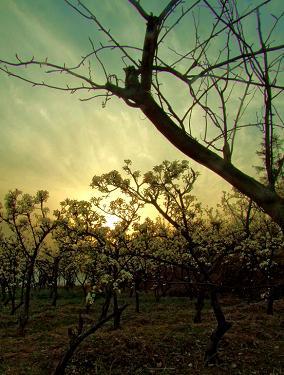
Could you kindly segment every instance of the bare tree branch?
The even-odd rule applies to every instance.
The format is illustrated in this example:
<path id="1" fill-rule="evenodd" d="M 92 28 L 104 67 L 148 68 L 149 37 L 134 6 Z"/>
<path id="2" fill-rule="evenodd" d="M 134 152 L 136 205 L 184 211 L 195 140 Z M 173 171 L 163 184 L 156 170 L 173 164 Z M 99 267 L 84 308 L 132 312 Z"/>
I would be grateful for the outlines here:
<path id="1" fill-rule="evenodd" d="M 135 0 L 128 0 L 130 4 L 132 4 L 143 18 L 147 21 L 148 21 L 149 17 L 149 15 L 143 8 L 140 4 L 140 2 Z"/>

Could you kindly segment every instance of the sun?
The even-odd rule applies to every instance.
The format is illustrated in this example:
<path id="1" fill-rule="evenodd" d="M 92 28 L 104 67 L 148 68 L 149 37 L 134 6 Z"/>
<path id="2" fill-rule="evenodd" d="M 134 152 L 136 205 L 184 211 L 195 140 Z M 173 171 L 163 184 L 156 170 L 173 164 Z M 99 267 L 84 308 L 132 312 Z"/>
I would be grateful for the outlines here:
<path id="1" fill-rule="evenodd" d="M 105 225 L 111 229 L 114 229 L 115 225 L 120 221 L 116 216 L 112 215 L 106 215 L 106 223 Z"/>

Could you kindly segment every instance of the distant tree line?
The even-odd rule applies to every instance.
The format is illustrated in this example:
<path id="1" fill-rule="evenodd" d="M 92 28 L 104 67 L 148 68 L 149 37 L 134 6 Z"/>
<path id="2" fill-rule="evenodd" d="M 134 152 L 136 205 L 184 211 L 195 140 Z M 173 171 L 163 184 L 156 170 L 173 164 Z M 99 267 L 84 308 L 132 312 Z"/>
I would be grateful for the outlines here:
<path id="1" fill-rule="evenodd" d="M 184 161 L 165 161 L 144 174 L 132 168 L 131 160 L 126 160 L 122 172 L 111 171 L 100 176 L 94 176 L 91 184 L 94 190 L 94 196 L 89 202 L 66 199 L 52 215 L 47 208 L 48 191 L 39 191 L 33 196 L 16 190 L 8 192 L 0 214 L 2 226 L 0 242 L 0 280 L 2 309 L 9 307 L 12 314 L 18 313 L 19 331 L 23 335 L 29 319 L 32 291 L 41 288 L 49 288 L 51 305 L 57 306 L 59 277 L 64 280 L 66 288 L 72 288 L 76 284 L 82 288 L 87 313 L 90 309 L 95 298 L 104 298 L 99 321 L 108 320 L 110 305 L 113 309 L 112 317 L 114 328 L 120 327 L 121 309 L 119 303 L 120 293 L 127 293 L 134 297 L 137 314 L 139 312 L 141 293 L 152 291 L 158 301 L 165 294 L 183 294 L 196 299 L 195 323 L 201 322 L 204 298 L 209 298 L 217 323 L 216 329 L 211 336 L 205 355 L 206 364 L 216 361 L 218 343 L 232 324 L 227 320 L 221 307 L 220 296 L 227 293 L 236 295 L 249 301 L 267 298 L 267 313 L 273 314 L 273 301 L 283 290 L 283 235 L 281 229 L 250 199 L 235 190 L 229 193 L 224 193 L 221 201 L 216 208 L 204 208 L 191 192 L 199 175 Z M 141 220 L 140 215 L 146 205 L 155 207 L 158 217 Z M 114 215 L 118 220 L 112 228 L 106 225 L 106 215 Z"/>

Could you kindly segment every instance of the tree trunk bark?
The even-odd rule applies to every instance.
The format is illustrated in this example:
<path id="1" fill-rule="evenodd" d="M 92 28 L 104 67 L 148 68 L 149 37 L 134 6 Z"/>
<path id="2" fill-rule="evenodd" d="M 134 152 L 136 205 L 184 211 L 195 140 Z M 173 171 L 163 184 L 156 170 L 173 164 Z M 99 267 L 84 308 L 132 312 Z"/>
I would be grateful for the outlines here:
<path id="1" fill-rule="evenodd" d="M 215 317 L 217 321 L 217 326 L 215 330 L 211 334 L 209 342 L 206 349 L 204 359 L 205 365 L 213 364 L 218 363 L 218 347 L 219 343 L 224 335 L 231 327 L 232 323 L 226 321 L 225 317 L 222 311 L 220 304 L 218 300 L 217 292 L 214 289 L 211 293 L 211 303 Z"/>
<path id="2" fill-rule="evenodd" d="M 137 93 L 137 100 L 142 111 L 153 124 L 173 145 L 190 158 L 203 165 L 220 176 L 237 189 L 244 194 L 249 197 L 261 207 L 281 228 L 284 232 L 284 199 L 280 197 L 277 193 L 244 173 L 215 153 L 204 146 L 175 124 L 175 123 L 168 115 L 155 101 L 150 93 L 140 93 L 140 97 Z"/>

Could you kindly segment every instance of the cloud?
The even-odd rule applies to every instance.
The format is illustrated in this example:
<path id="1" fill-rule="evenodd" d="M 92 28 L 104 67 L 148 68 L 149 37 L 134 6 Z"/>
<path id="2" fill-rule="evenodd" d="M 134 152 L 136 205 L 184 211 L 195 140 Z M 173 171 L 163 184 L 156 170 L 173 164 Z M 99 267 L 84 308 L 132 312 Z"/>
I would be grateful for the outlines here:
<path id="1" fill-rule="evenodd" d="M 64 26 L 64 19 L 62 16 L 62 21 L 60 25 L 56 25 L 54 21 L 53 13 L 49 11 L 51 6 L 53 6 L 55 12 L 60 9 L 55 7 L 55 2 L 51 5 L 41 2 L 40 6 L 33 2 L 20 2 L 12 0 L 8 2 L 7 6 L 10 12 L 10 22 L 14 23 L 17 32 L 15 32 L 9 40 L 10 44 L 9 48 L 5 48 L 8 52 L 14 50 L 22 56 L 22 52 L 26 58 L 34 56 L 36 50 L 38 56 L 44 58 L 47 56 L 52 59 L 61 59 L 64 55 L 64 62 L 76 63 L 80 54 L 80 47 L 66 37 Z"/>

